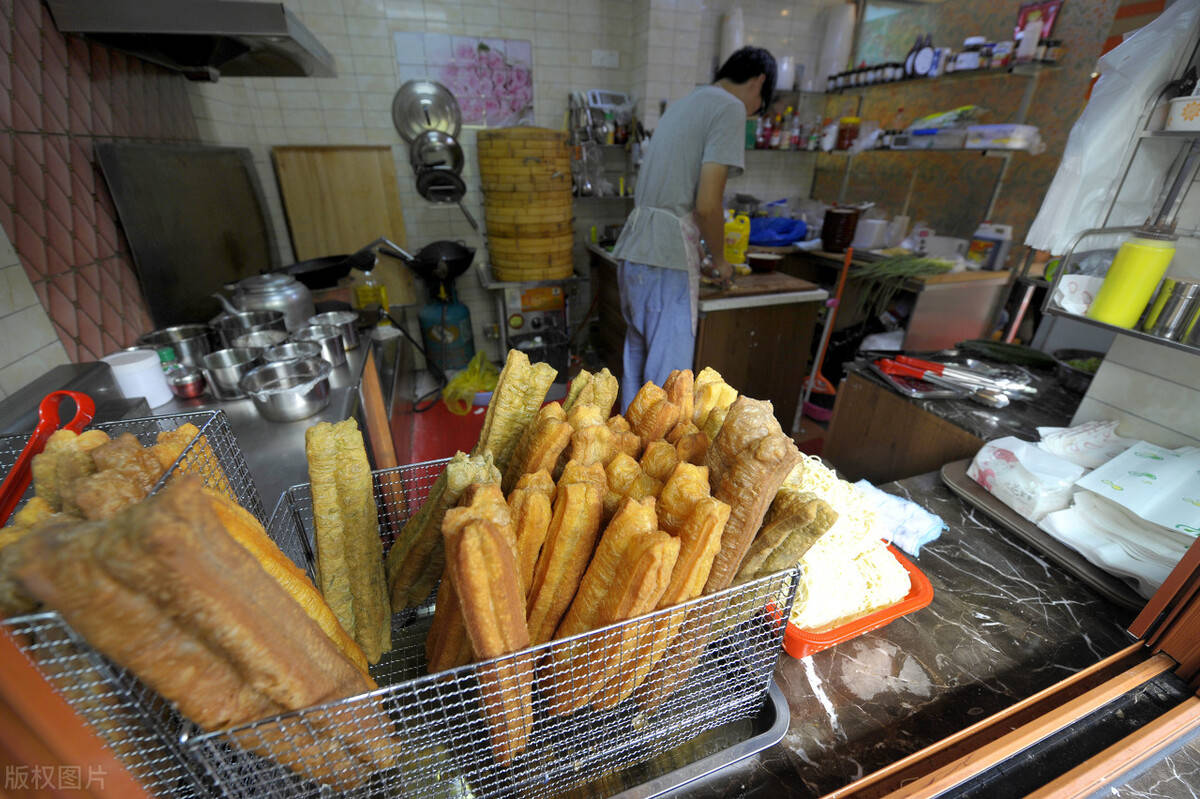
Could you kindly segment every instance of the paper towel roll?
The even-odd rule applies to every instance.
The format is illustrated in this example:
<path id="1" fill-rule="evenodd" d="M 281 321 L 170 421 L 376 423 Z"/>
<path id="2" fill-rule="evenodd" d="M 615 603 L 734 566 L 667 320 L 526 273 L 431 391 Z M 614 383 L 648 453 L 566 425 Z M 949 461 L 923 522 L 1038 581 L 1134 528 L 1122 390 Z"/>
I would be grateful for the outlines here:
<path id="1" fill-rule="evenodd" d="M 719 66 L 724 64 L 733 53 L 744 46 L 745 40 L 745 28 L 743 11 L 740 6 L 734 6 L 722 19 L 720 43 L 720 62 Z"/>
<path id="2" fill-rule="evenodd" d="M 828 76 L 845 70 L 850 59 L 855 21 L 855 5 L 848 3 L 841 3 L 828 7 L 824 12 L 823 37 L 816 78 L 819 90 Z"/>

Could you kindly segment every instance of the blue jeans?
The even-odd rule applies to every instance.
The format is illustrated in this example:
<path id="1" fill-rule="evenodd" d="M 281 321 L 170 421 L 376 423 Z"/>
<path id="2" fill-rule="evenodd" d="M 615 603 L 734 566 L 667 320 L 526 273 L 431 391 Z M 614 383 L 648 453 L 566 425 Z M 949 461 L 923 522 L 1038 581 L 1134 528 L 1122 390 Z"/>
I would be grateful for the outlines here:
<path id="1" fill-rule="evenodd" d="M 621 411 L 627 409 L 643 384 L 650 380 L 661 386 L 672 370 L 692 368 L 695 342 L 691 321 L 687 272 L 622 261 L 618 270 L 622 314 L 627 325 L 623 355 L 623 375 L 621 383 Z"/>

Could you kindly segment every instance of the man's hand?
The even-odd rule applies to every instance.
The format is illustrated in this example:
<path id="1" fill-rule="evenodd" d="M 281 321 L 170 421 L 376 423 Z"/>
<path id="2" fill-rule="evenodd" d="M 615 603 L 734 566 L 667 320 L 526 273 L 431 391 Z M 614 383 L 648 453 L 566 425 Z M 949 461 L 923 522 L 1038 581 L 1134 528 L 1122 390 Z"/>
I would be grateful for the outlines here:
<path id="1" fill-rule="evenodd" d="M 714 257 L 713 262 L 716 278 L 719 282 L 722 288 L 727 288 L 731 283 L 734 272 L 732 265 L 723 256 Z"/>
<path id="2" fill-rule="evenodd" d="M 720 256 L 704 263 L 701 268 L 701 274 L 707 281 L 716 285 L 723 289 L 730 285 L 733 273 L 733 268 L 724 258 Z"/>

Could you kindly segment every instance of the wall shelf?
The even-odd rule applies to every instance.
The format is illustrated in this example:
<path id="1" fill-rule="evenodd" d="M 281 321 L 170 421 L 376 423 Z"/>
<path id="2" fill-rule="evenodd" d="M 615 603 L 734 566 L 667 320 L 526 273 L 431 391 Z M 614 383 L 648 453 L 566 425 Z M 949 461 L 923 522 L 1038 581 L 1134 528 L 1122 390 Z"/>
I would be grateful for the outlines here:
<path id="1" fill-rule="evenodd" d="M 1200 130 L 1189 131 L 1187 130 L 1156 130 L 1154 131 L 1144 131 L 1139 134 L 1139 137 L 1145 139 L 1160 139 L 1191 140 L 1200 139 Z"/>
<path id="2" fill-rule="evenodd" d="M 841 95 L 893 86 L 899 84 L 907 84 L 925 82 L 955 81 L 965 79 L 996 77 L 1034 77 L 1045 71 L 1052 71 L 1060 68 L 1059 64 L 1029 63 L 998 69 L 965 70 L 942 74 L 933 78 L 921 76 L 910 77 L 862 86 L 845 87 L 826 93 L 831 96 Z"/>
<path id="3" fill-rule="evenodd" d="M 1073 320 L 1085 324 L 1112 332 L 1121 334 L 1152 343 L 1184 351 L 1196 355 L 1200 355 L 1200 346 L 1193 345 L 1178 341 L 1171 340 L 1151 335 L 1139 330 L 1120 327 L 1068 312 L 1060 308 L 1051 305 L 1044 310 L 1046 314 Z"/>

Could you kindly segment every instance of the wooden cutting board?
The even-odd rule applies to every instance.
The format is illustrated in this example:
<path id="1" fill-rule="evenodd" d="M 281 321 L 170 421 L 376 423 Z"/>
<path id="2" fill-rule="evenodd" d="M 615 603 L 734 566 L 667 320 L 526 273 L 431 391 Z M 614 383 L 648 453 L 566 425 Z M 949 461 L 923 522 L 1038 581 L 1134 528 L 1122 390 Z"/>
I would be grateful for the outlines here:
<path id="1" fill-rule="evenodd" d="M 335 147 L 331 146 L 289 146 L 272 148 L 273 158 L 297 260 L 353 252 L 381 235 L 403 246 L 408 245 L 391 149 L 386 146 Z"/>
<path id="2" fill-rule="evenodd" d="M 328 255 L 350 254 L 382 235 L 404 247 L 408 246 L 391 147 L 385 146 L 284 146 L 272 148 L 275 169 L 286 214 L 296 260 L 301 261 Z M 389 287 L 389 296 L 393 304 L 411 300 L 412 276 L 392 258 L 381 257 L 376 275 Z"/>

